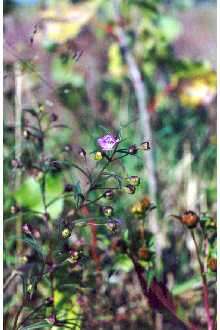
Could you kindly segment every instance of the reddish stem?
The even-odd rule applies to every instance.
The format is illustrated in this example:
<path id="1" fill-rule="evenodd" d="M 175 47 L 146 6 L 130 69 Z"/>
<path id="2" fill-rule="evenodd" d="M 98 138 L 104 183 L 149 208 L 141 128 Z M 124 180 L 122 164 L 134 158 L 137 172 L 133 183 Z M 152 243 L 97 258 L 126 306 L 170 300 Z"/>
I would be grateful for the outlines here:
<path id="1" fill-rule="evenodd" d="M 200 270 L 203 286 L 203 298 L 204 307 L 206 312 L 206 316 L 207 320 L 208 330 L 213 330 L 213 322 L 210 313 L 209 301 L 208 296 L 208 288 L 206 276 L 204 270 L 204 266 L 200 257 L 199 248 L 196 240 L 195 235 L 193 230 L 191 230 L 191 233 L 194 244 L 196 249 L 196 253 L 200 268 Z"/>

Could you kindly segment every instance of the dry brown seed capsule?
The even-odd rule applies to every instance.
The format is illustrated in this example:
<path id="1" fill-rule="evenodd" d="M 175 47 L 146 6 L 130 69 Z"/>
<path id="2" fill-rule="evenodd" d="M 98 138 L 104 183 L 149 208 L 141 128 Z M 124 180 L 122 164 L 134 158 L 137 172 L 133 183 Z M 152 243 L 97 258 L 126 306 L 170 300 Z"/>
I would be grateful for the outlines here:
<path id="1" fill-rule="evenodd" d="M 198 215 L 195 212 L 191 211 L 186 211 L 181 215 L 180 220 L 181 222 L 186 225 L 190 228 L 195 228 L 199 221 L 200 220 Z"/>
<path id="2" fill-rule="evenodd" d="M 139 258 L 143 260 L 148 261 L 150 258 L 150 253 L 148 249 L 146 248 L 148 247 L 142 246 L 143 247 L 139 248 L 138 253 Z"/>
<path id="3" fill-rule="evenodd" d="M 208 261 L 207 265 L 209 269 L 213 272 L 217 272 L 217 259 L 212 257 L 213 258 L 209 258 Z"/>

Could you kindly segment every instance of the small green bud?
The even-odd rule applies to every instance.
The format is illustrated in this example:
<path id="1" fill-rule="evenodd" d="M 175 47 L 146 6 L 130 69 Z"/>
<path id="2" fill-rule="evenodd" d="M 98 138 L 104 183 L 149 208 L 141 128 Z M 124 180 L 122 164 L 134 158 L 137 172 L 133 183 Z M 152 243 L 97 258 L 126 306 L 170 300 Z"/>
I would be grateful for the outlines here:
<path id="1" fill-rule="evenodd" d="M 101 152 L 99 151 L 98 151 L 95 153 L 94 160 L 98 160 L 96 161 L 102 160 L 103 157 Z"/>
<path id="2" fill-rule="evenodd" d="M 70 237 L 71 236 L 71 232 L 68 228 L 64 228 L 66 229 L 63 229 L 62 233 L 62 237 L 65 239 Z"/>

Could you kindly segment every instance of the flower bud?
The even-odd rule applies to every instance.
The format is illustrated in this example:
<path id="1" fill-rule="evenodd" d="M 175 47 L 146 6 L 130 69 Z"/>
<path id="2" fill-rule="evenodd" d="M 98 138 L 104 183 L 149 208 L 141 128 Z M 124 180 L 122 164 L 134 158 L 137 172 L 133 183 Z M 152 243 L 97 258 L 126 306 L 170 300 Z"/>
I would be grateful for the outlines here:
<path id="1" fill-rule="evenodd" d="M 138 186 L 140 183 L 140 178 L 137 176 L 132 176 L 130 177 L 129 177 L 126 179 L 127 183 L 133 186 Z"/>
<path id="2" fill-rule="evenodd" d="M 71 145 L 68 144 L 64 146 L 64 151 L 68 152 L 72 151 L 72 149 Z"/>
<path id="3" fill-rule="evenodd" d="M 146 248 L 148 247 L 142 246 L 143 247 L 139 248 L 138 253 L 139 258 L 143 260 L 148 261 L 150 258 L 150 253 L 148 249 Z"/>
<path id="4" fill-rule="evenodd" d="M 71 184 L 66 184 L 64 188 L 64 192 L 72 192 L 73 190 L 73 185 Z"/>
<path id="5" fill-rule="evenodd" d="M 151 148 L 150 149 L 150 144 L 147 140 L 146 142 L 141 143 L 139 147 L 140 150 L 150 150 Z"/>
<path id="6" fill-rule="evenodd" d="M 186 211 L 181 215 L 180 220 L 183 224 L 184 224 L 188 226 L 188 228 L 195 228 L 199 221 L 200 220 L 198 215 L 195 212 L 191 211 Z"/>
<path id="7" fill-rule="evenodd" d="M 23 166 L 21 161 L 17 159 L 13 159 L 11 162 L 12 167 L 15 168 L 22 168 L 22 166 Z"/>
<path id="8" fill-rule="evenodd" d="M 131 145 L 130 147 L 129 145 L 128 152 L 130 155 L 135 155 L 138 151 L 138 149 L 136 145 Z"/>
<path id="9" fill-rule="evenodd" d="M 106 192 L 105 190 L 104 197 L 108 199 L 112 199 L 113 195 L 113 191 L 111 190 L 107 190 Z"/>
<path id="10" fill-rule="evenodd" d="M 53 305 L 54 301 L 53 297 L 48 297 L 46 300 L 46 305 L 49 306 Z"/>
<path id="11" fill-rule="evenodd" d="M 32 233 L 31 226 L 27 224 L 24 224 L 22 227 L 23 232 L 27 235 L 32 235 Z"/>
<path id="12" fill-rule="evenodd" d="M 23 132 L 23 136 L 25 139 L 29 139 L 31 135 L 30 131 L 28 130 L 24 130 Z"/>
<path id="13" fill-rule="evenodd" d="M 207 265 L 209 269 L 213 272 L 217 272 L 217 259 L 212 257 L 208 259 Z"/>
<path id="14" fill-rule="evenodd" d="M 70 254 L 70 258 L 69 256 L 68 261 L 71 263 L 77 263 L 75 262 L 79 261 L 80 257 L 81 257 L 81 253 L 75 250 L 72 250 Z"/>
<path id="15" fill-rule="evenodd" d="M 119 222 L 115 220 L 110 220 L 106 225 L 109 231 L 113 233 L 116 233 L 118 230 L 120 226 Z"/>
<path id="16" fill-rule="evenodd" d="M 103 158 L 102 153 L 99 151 L 98 150 L 95 154 L 94 159 L 95 160 L 99 161 L 100 160 Z"/>
<path id="17" fill-rule="evenodd" d="M 57 320 L 56 321 L 56 316 L 53 314 L 46 319 L 49 324 L 51 325 L 55 325 Z"/>
<path id="18" fill-rule="evenodd" d="M 70 237 L 71 236 L 71 232 L 68 228 L 64 228 L 66 229 L 63 229 L 62 233 L 62 237 L 65 239 Z"/>
<path id="19" fill-rule="evenodd" d="M 20 212 L 21 211 L 20 207 L 16 205 L 12 205 L 11 208 L 11 212 L 12 214 L 16 214 Z"/>
<path id="20" fill-rule="evenodd" d="M 80 148 L 79 153 L 79 155 L 83 158 L 87 157 L 86 156 L 86 151 L 82 148 Z"/>
<path id="21" fill-rule="evenodd" d="M 58 115 L 54 113 L 53 112 L 50 116 L 51 123 L 52 122 L 54 122 L 58 120 Z"/>
<path id="22" fill-rule="evenodd" d="M 113 208 L 110 206 L 106 206 L 102 208 L 102 210 L 103 214 L 107 217 L 111 217 L 113 213 Z"/>
<path id="23" fill-rule="evenodd" d="M 135 186 L 134 186 L 130 184 L 124 187 L 124 191 L 128 193 L 129 194 L 134 194 L 136 190 Z"/>

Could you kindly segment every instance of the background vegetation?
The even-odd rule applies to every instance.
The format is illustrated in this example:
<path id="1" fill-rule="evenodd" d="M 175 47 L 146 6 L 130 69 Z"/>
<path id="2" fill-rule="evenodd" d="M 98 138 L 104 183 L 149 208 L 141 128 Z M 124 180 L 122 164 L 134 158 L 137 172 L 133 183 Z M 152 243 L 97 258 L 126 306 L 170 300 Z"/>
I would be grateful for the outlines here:
<path id="1" fill-rule="evenodd" d="M 20 1 L 4 1 L 4 314 L 4 329 L 11 329 L 151 329 L 216 329 L 216 99 L 216 78 L 215 1 L 159 0 Z M 108 134 L 114 140 L 118 139 L 109 152 L 97 140 Z"/>

